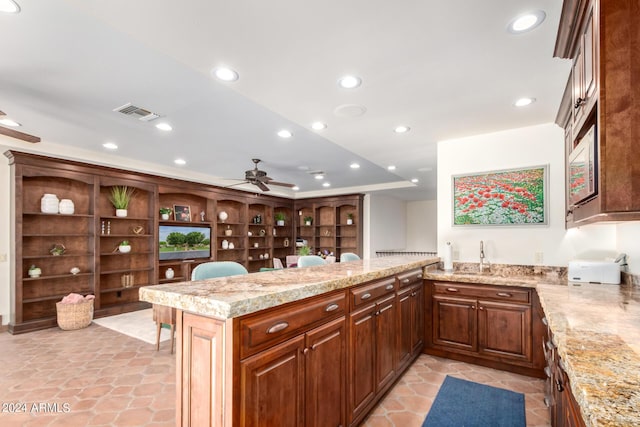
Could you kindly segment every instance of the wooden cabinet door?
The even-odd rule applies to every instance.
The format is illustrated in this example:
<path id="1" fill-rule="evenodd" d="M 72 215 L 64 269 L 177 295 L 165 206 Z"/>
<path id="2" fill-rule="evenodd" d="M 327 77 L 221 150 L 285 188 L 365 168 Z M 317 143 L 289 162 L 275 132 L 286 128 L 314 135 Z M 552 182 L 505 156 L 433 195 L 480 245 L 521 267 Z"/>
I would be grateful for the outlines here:
<path id="1" fill-rule="evenodd" d="M 479 353 L 501 359 L 507 358 L 530 362 L 532 358 L 532 342 L 531 307 L 527 305 L 482 301 L 478 301 L 478 317 Z"/>
<path id="2" fill-rule="evenodd" d="M 396 314 L 395 295 L 394 295 L 377 303 L 377 308 L 375 321 L 376 325 L 375 345 L 376 373 L 376 391 L 380 390 L 393 380 L 396 366 L 395 362 L 396 358 L 396 341 L 397 323 Z"/>
<path id="3" fill-rule="evenodd" d="M 285 342 L 246 359 L 240 363 L 241 383 L 241 426 L 246 427 L 268 426 L 291 427 L 304 427 L 304 357 L 303 353 L 305 341 L 304 334 Z"/>
<path id="4" fill-rule="evenodd" d="M 414 355 L 422 352 L 424 344 L 424 316 L 425 312 L 424 305 L 424 287 L 422 283 L 413 288 L 411 295 L 412 322 L 411 337 L 412 354 Z"/>
<path id="5" fill-rule="evenodd" d="M 357 311 L 353 312 L 350 316 L 349 343 L 349 350 L 350 356 L 348 386 L 349 390 L 349 401 L 350 423 L 360 415 L 364 408 L 374 398 L 376 391 L 376 385 L 375 374 L 376 370 L 375 363 L 376 342 L 375 338 L 376 332 L 376 316 L 377 308 L 375 304 L 371 304 Z"/>
<path id="6" fill-rule="evenodd" d="M 473 351 L 477 351 L 477 329 L 476 312 L 475 307 L 476 303 L 475 299 L 444 297 L 433 295 L 433 345 L 448 347 L 459 350 Z"/>
<path id="7" fill-rule="evenodd" d="M 325 325 L 319 327 L 307 333 L 305 350 L 306 360 L 305 427 L 328 427 L 346 426 L 346 335 L 345 318 L 341 317 Z"/>
<path id="8" fill-rule="evenodd" d="M 397 308 L 398 319 L 397 346 L 397 363 L 399 368 L 408 363 L 411 359 L 412 352 L 413 324 L 413 302 L 412 293 L 413 289 L 410 288 L 398 293 Z"/>

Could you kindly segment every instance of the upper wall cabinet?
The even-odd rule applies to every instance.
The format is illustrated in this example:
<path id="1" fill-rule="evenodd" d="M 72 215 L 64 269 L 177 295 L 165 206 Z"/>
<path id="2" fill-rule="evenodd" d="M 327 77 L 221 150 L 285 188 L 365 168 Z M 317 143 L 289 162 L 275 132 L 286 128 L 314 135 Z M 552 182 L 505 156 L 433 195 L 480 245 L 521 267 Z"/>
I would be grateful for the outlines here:
<path id="1" fill-rule="evenodd" d="M 604 1 L 597 0 L 565 0 L 558 32 L 554 56 L 571 59 L 573 67 L 556 122 L 565 129 L 567 192 L 566 225 L 570 227 L 602 221 L 640 220 L 640 151 L 636 147 L 640 131 L 640 85 L 636 82 L 640 72 L 640 9 L 637 0 Z"/>

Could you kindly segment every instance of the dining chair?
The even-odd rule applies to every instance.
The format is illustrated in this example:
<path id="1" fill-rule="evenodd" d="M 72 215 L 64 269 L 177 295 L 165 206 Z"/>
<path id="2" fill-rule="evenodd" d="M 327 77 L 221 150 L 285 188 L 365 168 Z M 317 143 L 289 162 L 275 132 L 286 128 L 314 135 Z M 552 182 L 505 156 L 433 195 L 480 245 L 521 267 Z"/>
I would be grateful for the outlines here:
<path id="1" fill-rule="evenodd" d="M 292 267 L 296 267 L 299 256 L 297 255 L 287 255 L 286 258 L 286 266 L 287 268 Z"/>
<path id="2" fill-rule="evenodd" d="M 326 256 L 325 261 L 328 264 L 335 263 L 336 261 L 336 257 L 334 256 Z"/>
<path id="3" fill-rule="evenodd" d="M 191 279 L 192 281 L 197 280 L 202 280 L 212 278 L 232 276 L 237 275 L 248 274 L 247 269 L 242 265 L 236 262 L 230 261 L 214 261 L 200 264 L 192 270 Z"/>
<path id="4" fill-rule="evenodd" d="M 345 252 L 340 255 L 340 262 L 344 262 L 360 260 L 361 259 L 357 254 L 349 252 Z"/>
<path id="5" fill-rule="evenodd" d="M 305 256 L 300 256 L 297 261 L 297 267 L 307 267 L 311 266 L 324 265 L 326 264 L 325 260 L 321 257 L 316 255 L 307 255 Z"/>

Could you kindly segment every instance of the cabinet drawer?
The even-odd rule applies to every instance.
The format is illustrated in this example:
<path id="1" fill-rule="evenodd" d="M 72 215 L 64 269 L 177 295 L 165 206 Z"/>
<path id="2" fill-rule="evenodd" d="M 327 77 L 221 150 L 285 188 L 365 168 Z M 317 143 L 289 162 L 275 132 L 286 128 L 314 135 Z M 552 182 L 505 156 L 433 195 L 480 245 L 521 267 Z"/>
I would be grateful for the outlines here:
<path id="1" fill-rule="evenodd" d="M 383 296 L 394 293 L 396 289 L 396 278 L 391 278 L 383 280 L 351 290 L 351 299 L 353 303 L 353 307 L 357 307 L 361 305 L 369 303 Z"/>
<path id="2" fill-rule="evenodd" d="M 397 276 L 398 284 L 400 288 L 412 285 L 413 284 L 421 282 L 423 277 L 422 269 L 417 269 Z"/>
<path id="3" fill-rule="evenodd" d="M 244 358 L 278 342 L 282 341 L 296 334 L 303 332 L 324 322 L 345 314 L 347 304 L 344 291 L 297 303 L 288 307 L 279 309 L 240 320 L 240 329 L 242 338 L 241 351 L 241 358 Z"/>
<path id="4" fill-rule="evenodd" d="M 525 289 L 515 289 L 507 287 L 484 285 L 483 286 L 465 285 L 458 283 L 443 283 L 439 282 L 434 284 L 434 294 L 456 295 L 458 296 L 473 297 L 479 299 L 485 299 L 497 301 L 507 301 L 526 304 L 530 304 L 530 291 Z"/>

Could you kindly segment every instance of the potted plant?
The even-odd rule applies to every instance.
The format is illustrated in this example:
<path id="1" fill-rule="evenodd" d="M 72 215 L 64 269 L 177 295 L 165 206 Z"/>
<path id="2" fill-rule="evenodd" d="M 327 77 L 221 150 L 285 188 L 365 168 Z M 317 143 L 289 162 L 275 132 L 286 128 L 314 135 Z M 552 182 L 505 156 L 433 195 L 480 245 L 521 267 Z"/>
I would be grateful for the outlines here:
<path id="1" fill-rule="evenodd" d="M 118 251 L 122 253 L 128 253 L 131 251 L 131 247 L 130 244 L 126 239 L 119 244 Z"/>
<path id="2" fill-rule="evenodd" d="M 310 255 L 311 251 L 309 247 L 310 246 L 303 246 L 298 248 L 298 255 L 301 256 L 305 256 Z"/>
<path id="3" fill-rule="evenodd" d="M 313 219 L 311 216 L 305 216 L 304 218 L 304 222 L 306 226 L 310 226 L 312 225 Z"/>
<path id="4" fill-rule="evenodd" d="M 40 277 L 41 273 L 42 273 L 40 268 L 35 265 L 31 265 L 28 271 L 29 276 L 33 278 L 35 278 Z"/>
<path id="5" fill-rule="evenodd" d="M 348 213 L 347 216 L 347 225 L 352 225 L 353 223 L 353 213 Z"/>
<path id="6" fill-rule="evenodd" d="M 284 213 L 280 212 L 276 212 L 275 215 L 276 225 L 279 226 L 284 226 L 286 217 Z"/>
<path id="7" fill-rule="evenodd" d="M 113 205 L 116 209 L 116 216 L 121 217 L 127 217 L 127 212 L 128 206 L 136 190 L 127 186 L 111 186 L 111 193 L 109 196 L 109 200 Z"/>
<path id="8" fill-rule="evenodd" d="M 159 211 L 162 220 L 169 220 L 172 210 L 170 208 L 164 207 L 162 208 L 160 208 Z"/>

